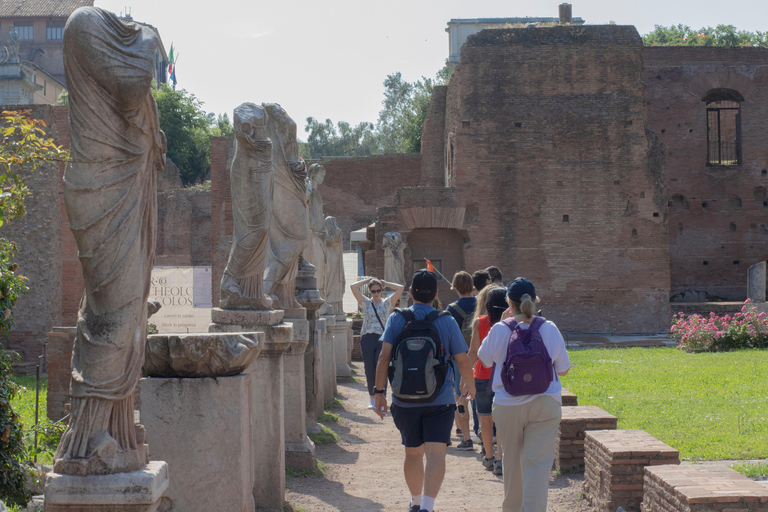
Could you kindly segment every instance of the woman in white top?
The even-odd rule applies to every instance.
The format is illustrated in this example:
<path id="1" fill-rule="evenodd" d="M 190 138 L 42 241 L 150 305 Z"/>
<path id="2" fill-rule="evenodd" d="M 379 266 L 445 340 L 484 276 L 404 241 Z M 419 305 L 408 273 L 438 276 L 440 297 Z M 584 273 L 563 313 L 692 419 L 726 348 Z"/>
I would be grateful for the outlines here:
<path id="1" fill-rule="evenodd" d="M 382 346 L 380 337 L 384 330 L 384 325 L 392 309 L 392 302 L 396 302 L 401 296 L 404 289 L 403 285 L 373 278 L 369 278 L 354 283 L 349 287 L 362 308 L 363 316 L 363 324 L 361 330 L 361 348 L 363 356 L 365 373 L 370 400 L 368 408 L 372 409 L 374 405 L 374 388 L 377 363 Z M 383 289 L 386 286 L 394 289 L 394 293 L 382 300 Z M 361 293 L 360 288 L 364 285 L 368 285 L 372 298 L 368 298 Z"/>
<path id="2" fill-rule="evenodd" d="M 502 508 L 503 512 L 545 512 L 547 508 L 547 497 L 550 472 L 554 458 L 557 433 L 561 417 L 561 384 L 558 376 L 565 376 L 571 366 L 562 336 L 555 324 L 546 320 L 539 328 L 539 333 L 552 361 L 553 369 L 553 380 L 545 392 L 535 395 L 513 396 L 506 391 L 501 378 L 501 370 L 494 371 L 492 386 L 494 393 L 493 418 L 504 448 L 503 459 L 504 490 L 505 494 Z M 505 313 L 506 318 L 513 316 L 523 329 L 530 328 L 538 300 L 533 284 L 527 279 L 518 277 L 508 286 L 507 297 L 509 308 Z M 505 361 L 512 331 L 503 321 L 493 326 L 478 351 L 478 357 L 486 367 L 496 365 L 499 369 Z"/>

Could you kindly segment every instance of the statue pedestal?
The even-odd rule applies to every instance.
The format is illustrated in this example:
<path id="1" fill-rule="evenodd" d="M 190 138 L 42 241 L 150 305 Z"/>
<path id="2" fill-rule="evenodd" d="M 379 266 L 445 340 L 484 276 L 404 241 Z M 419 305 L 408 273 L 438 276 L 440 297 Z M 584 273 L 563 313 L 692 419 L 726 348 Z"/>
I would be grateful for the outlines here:
<path id="1" fill-rule="evenodd" d="M 317 415 L 323 412 L 323 380 L 321 339 L 317 323 L 317 310 L 325 303 L 317 289 L 317 282 L 314 276 L 315 270 L 309 271 L 300 269 L 296 282 L 296 299 L 306 310 L 306 319 L 308 323 L 308 331 L 309 335 L 307 347 L 304 353 L 304 364 L 306 427 L 308 433 L 320 433 L 320 428 L 317 422 Z"/>
<path id="2" fill-rule="evenodd" d="M 336 372 L 336 380 L 344 382 L 349 381 L 352 375 L 349 361 L 351 358 L 351 353 L 349 343 L 349 333 L 351 329 L 351 324 L 347 322 L 346 316 L 342 314 L 340 315 L 334 315 L 334 325 L 329 330 L 333 340 L 335 358 Z"/>
<path id="3" fill-rule="evenodd" d="M 309 322 L 306 318 L 285 318 L 286 322 L 292 324 L 293 338 L 283 357 L 284 362 L 285 390 L 285 466 L 295 470 L 315 470 L 315 452 L 314 443 L 307 437 L 306 390 L 305 353 L 310 339 Z"/>
<path id="4" fill-rule="evenodd" d="M 45 512 L 155 512 L 160 504 L 162 494 L 169 485 L 168 472 L 168 463 L 160 461 L 152 461 L 139 471 L 102 475 L 76 476 L 54 473 L 49 474 L 46 479 L 45 494 Z"/>
<path id="5" fill-rule="evenodd" d="M 335 396 L 337 389 L 336 383 L 337 379 L 336 353 L 333 334 L 336 324 L 336 319 L 334 314 L 320 316 L 325 324 L 326 333 L 322 342 L 322 348 L 324 385 L 323 387 L 324 403 L 332 402 Z"/>
<path id="6" fill-rule="evenodd" d="M 230 510 L 235 511 L 254 510 L 252 444 L 253 435 L 250 400 L 253 393 L 251 375 L 240 374 L 235 376 L 210 378 L 142 378 L 140 382 L 141 398 L 141 418 L 147 429 L 148 441 L 152 443 L 151 458 L 168 461 L 174 476 L 163 496 L 170 501 L 162 510 L 177 511 Z"/>
<path id="7" fill-rule="evenodd" d="M 285 495 L 285 430 L 284 407 L 284 353 L 290 347 L 292 340 L 292 324 L 281 323 L 284 314 L 283 310 L 264 311 L 224 310 L 215 307 L 212 311 L 212 323 L 209 327 L 209 332 L 264 332 L 265 336 L 262 350 L 258 358 L 243 374 L 251 376 L 253 392 L 251 396 L 253 465 L 254 470 L 253 499 L 256 507 L 282 509 Z"/>

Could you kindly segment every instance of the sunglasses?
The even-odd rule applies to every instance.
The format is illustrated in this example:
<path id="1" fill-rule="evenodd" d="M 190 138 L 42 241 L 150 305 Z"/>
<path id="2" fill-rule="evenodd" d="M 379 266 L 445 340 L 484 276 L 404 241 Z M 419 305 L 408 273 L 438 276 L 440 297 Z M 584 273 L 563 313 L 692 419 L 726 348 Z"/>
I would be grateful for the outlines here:
<path id="1" fill-rule="evenodd" d="M 382 289 L 378 289 L 376 290 L 370 290 L 371 293 L 381 293 Z"/>

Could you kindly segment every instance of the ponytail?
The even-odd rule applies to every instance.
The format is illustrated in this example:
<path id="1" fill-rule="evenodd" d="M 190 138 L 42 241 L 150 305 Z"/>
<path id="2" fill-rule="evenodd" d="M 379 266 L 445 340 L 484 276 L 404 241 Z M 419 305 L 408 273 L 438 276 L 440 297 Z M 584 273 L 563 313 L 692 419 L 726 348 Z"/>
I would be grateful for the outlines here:
<path id="1" fill-rule="evenodd" d="M 528 318 L 533 318 L 535 311 L 535 304 L 533 300 L 529 294 L 522 294 L 521 301 L 518 309 L 522 313 Z"/>

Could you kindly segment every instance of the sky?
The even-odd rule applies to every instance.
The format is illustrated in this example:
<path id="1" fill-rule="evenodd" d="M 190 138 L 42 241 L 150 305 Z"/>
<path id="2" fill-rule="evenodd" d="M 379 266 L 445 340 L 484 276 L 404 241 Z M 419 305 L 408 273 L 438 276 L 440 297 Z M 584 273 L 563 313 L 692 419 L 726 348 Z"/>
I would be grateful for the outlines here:
<path id="1" fill-rule="evenodd" d="M 454 18 L 522 17 L 557 17 L 560 0 L 386 0 L 276 0 L 268 1 L 218 0 L 203 2 L 196 0 L 96 0 L 93 4 L 119 14 L 129 12 L 134 19 L 157 26 L 167 51 L 172 44 L 178 57 L 177 73 L 178 87 L 185 89 L 202 101 L 205 111 L 232 115 L 232 109 L 244 102 L 279 102 L 299 125 L 299 138 L 304 138 L 305 119 L 310 116 L 320 120 L 346 121 L 354 125 L 363 121 L 376 122 L 383 98 L 383 82 L 388 75 L 400 71 L 406 81 L 412 82 L 424 76 L 432 78 L 444 64 L 449 52 L 447 22 Z M 583 18 L 587 24 L 603 24 L 612 21 L 621 25 L 635 25 L 641 35 L 651 31 L 657 25 L 685 24 L 693 28 L 732 24 L 741 30 L 768 31 L 768 0 L 573 0 L 573 16 Z"/>

